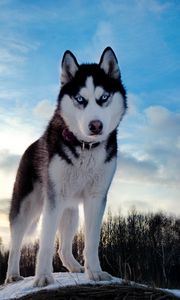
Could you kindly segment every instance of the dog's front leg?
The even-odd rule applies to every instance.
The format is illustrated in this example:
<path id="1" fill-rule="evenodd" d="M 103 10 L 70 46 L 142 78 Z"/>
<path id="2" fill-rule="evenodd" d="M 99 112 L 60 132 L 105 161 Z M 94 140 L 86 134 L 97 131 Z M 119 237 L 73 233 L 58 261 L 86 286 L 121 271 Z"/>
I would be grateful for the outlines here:
<path id="1" fill-rule="evenodd" d="M 98 195 L 88 199 L 86 198 L 84 202 L 84 208 L 85 230 L 85 247 L 84 251 L 85 265 L 85 271 L 89 278 L 89 279 L 97 281 L 110 280 L 112 279 L 111 275 L 106 272 L 103 272 L 100 265 L 98 254 L 98 250 L 100 234 L 101 224 L 104 211 L 106 202 L 106 197 L 102 197 L 102 195 Z"/>
<path id="2" fill-rule="evenodd" d="M 46 285 L 54 283 L 54 281 L 52 273 L 52 262 L 54 246 L 54 241 L 57 228 L 60 215 L 60 209 L 58 205 L 58 204 L 46 202 L 44 207 L 42 225 L 42 230 L 40 240 L 40 246 L 38 254 L 36 269 L 36 274 L 35 279 L 34 286 L 39 287 L 46 286 Z"/>

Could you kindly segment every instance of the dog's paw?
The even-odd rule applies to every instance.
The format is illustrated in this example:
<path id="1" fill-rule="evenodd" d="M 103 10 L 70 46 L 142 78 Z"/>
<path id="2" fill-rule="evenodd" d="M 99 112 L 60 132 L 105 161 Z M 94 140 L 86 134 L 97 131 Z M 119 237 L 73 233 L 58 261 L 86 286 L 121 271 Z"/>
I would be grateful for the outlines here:
<path id="1" fill-rule="evenodd" d="M 89 270 L 86 270 L 87 275 L 90 280 L 97 281 L 110 281 L 112 280 L 112 276 L 109 273 L 101 271 L 92 271 L 88 269 Z"/>
<path id="2" fill-rule="evenodd" d="M 79 265 L 80 266 L 72 266 L 68 267 L 68 270 L 73 273 L 84 273 L 85 270 L 83 266 Z"/>
<path id="3" fill-rule="evenodd" d="M 36 276 L 35 280 L 33 284 L 33 287 L 43 287 L 54 283 L 54 279 L 52 274 L 45 274 L 47 275 L 42 275 Z"/>
<path id="4" fill-rule="evenodd" d="M 5 284 L 16 282 L 24 279 L 25 278 L 19 275 L 11 275 L 7 276 L 7 277 L 5 281 Z"/>
<path id="5" fill-rule="evenodd" d="M 83 273 L 85 270 L 83 266 L 79 264 L 75 259 L 73 262 L 68 262 L 64 263 L 63 261 L 63 265 L 67 268 L 69 272 L 74 273 Z"/>
<path id="6" fill-rule="evenodd" d="M 84 271 L 84 267 L 76 260 L 72 254 L 71 255 L 66 253 L 63 251 L 59 251 L 59 255 L 64 267 L 70 272 L 73 273 L 83 273 Z"/>

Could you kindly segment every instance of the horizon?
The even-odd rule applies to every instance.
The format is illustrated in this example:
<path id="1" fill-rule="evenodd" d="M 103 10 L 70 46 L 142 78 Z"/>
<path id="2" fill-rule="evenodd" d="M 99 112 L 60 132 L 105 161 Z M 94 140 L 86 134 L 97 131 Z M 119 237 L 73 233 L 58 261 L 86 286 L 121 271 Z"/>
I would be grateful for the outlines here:
<path id="1" fill-rule="evenodd" d="M 0 0 L 0 107 L 0 234 L 3 238 L 3 242 L 9 239 L 8 210 L 17 168 L 21 156 L 27 147 L 34 141 L 41 136 L 56 106 L 56 101 L 60 86 L 60 65 L 64 52 L 68 49 L 73 52 L 79 63 L 94 62 L 98 63 L 102 52 L 106 46 L 111 46 L 117 56 L 121 72 L 123 83 L 127 89 L 128 103 L 128 111 L 121 123 L 118 130 L 118 163 L 116 173 L 108 197 L 107 210 L 110 205 L 114 214 L 119 208 L 124 216 L 133 207 L 143 213 L 163 211 L 168 214 L 180 216 L 179 188 L 180 168 L 180 108 L 179 93 L 180 66 L 179 53 L 180 48 L 179 39 L 180 18 L 179 20 L 180 5 L 178 1 L 145 0 L 119 1 L 102 0 L 89 2 L 80 0 L 67 2 L 34 0 L 26 4 L 19 0 Z"/>

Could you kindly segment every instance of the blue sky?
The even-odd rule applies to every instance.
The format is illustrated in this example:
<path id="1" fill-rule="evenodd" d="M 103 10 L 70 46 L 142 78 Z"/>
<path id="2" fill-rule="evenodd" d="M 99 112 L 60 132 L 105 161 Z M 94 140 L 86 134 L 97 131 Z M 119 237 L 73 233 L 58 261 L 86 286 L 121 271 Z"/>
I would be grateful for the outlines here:
<path id="1" fill-rule="evenodd" d="M 83 0 L 65 1 L 32 1 L 0 0 L 0 131 L 0 236 L 6 237 L 8 232 L 7 213 L 14 179 L 20 157 L 28 145 L 41 135 L 54 109 L 59 88 L 60 66 L 62 55 L 66 49 L 71 50 L 76 56 L 79 62 L 98 62 L 101 54 L 105 47 L 109 45 L 113 48 L 118 58 L 123 80 L 128 92 L 129 110 L 119 129 L 119 151 L 117 172 L 110 192 L 108 205 L 115 211 L 119 209 L 125 214 L 133 205 L 144 212 L 162 210 L 176 214 L 180 214 L 179 193 L 180 163 L 179 155 L 180 143 L 180 116 L 179 112 L 180 76 L 180 44 L 179 39 L 180 17 L 180 1 L 141 0 L 115 1 L 110 0 L 90 1 Z"/>

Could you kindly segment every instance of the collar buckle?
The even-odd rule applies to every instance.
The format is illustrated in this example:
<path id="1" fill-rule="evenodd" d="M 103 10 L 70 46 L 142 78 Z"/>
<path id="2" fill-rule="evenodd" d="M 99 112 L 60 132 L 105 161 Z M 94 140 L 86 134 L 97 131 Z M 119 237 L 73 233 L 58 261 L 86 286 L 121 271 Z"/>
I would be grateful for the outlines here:
<path id="1" fill-rule="evenodd" d="M 84 151 L 86 147 L 88 150 L 92 150 L 91 149 L 94 143 L 87 143 L 83 141 L 82 144 L 82 150 Z"/>

